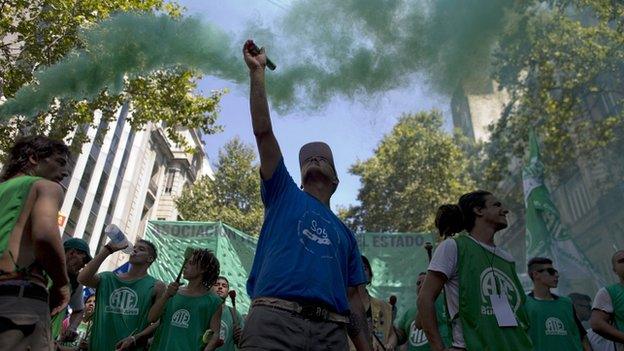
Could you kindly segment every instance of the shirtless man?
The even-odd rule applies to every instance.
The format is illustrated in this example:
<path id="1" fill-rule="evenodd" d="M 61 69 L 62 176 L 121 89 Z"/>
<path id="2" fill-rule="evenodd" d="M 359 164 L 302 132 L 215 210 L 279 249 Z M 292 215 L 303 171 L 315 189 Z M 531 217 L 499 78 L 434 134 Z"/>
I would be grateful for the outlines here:
<path id="1" fill-rule="evenodd" d="M 58 214 L 64 195 L 63 188 L 59 183 L 68 175 L 67 166 L 69 154 L 69 149 L 63 142 L 50 139 L 44 136 L 30 136 L 18 140 L 9 152 L 7 161 L 0 177 L 0 350 L 49 350 L 52 346 L 50 334 L 50 317 L 65 308 L 70 298 L 70 289 L 64 253 L 57 222 Z M 51 279 L 51 286 L 46 290 L 48 282 L 46 275 Z"/>

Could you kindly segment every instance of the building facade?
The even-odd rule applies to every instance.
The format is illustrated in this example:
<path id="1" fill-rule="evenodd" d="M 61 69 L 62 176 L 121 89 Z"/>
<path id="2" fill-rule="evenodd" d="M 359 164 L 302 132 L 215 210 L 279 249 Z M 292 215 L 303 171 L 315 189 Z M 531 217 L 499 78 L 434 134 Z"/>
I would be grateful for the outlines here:
<path id="1" fill-rule="evenodd" d="M 134 242 L 142 236 L 147 221 L 152 219 L 167 220 L 177 220 L 179 216 L 174 201 L 185 185 L 204 175 L 213 176 L 204 150 L 200 132 L 193 130 L 180 131 L 190 146 L 198 151 L 190 154 L 169 140 L 161 126 L 151 123 L 142 130 L 133 130 L 127 121 L 133 111 L 126 103 L 117 111 L 117 118 L 109 122 L 97 111 L 94 124 L 98 128 L 88 128 L 87 133 L 91 142 L 83 144 L 80 153 L 72 157 L 73 170 L 70 177 L 65 179 L 66 194 L 59 216 L 59 226 L 64 237 L 80 237 L 88 242 L 92 253 L 96 253 L 108 240 L 103 231 L 108 224 L 116 224 L 126 235 L 130 242 Z M 103 269 L 113 269 L 128 260 L 125 254 L 119 253 L 114 255 L 103 265 Z"/>
<path id="2" fill-rule="evenodd" d="M 623 167 L 624 155 L 589 155 L 588 159 L 577 159 L 575 165 L 564 174 L 557 174 L 558 182 L 554 184 L 546 181 L 553 200 L 561 215 L 561 221 L 570 231 L 573 239 L 590 261 L 599 275 L 608 283 L 614 280 L 610 258 L 615 251 L 624 248 L 624 208 L 620 205 L 624 199 Z M 506 93 L 493 89 L 491 98 L 466 94 L 460 87 L 451 102 L 454 126 L 462 130 L 464 134 L 475 140 L 485 141 L 489 140 L 489 132 L 482 127 L 496 122 L 501 115 L 504 104 L 498 103 L 509 101 Z M 510 226 L 497 237 L 498 243 L 508 249 L 514 257 L 519 271 L 526 271 L 526 258 L 524 208 L 512 210 L 508 218 Z M 597 101 L 587 101 L 586 115 L 578 117 L 582 119 L 598 119 L 619 113 L 615 97 L 606 94 L 593 99 Z M 513 160 L 510 168 L 512 176 L 499 184 L 497 192 L 503 198 L 514 191 L 522 193 L 521 160 Z M 594 288 L 588 283 L 588 294 L 594 294 Z"/>

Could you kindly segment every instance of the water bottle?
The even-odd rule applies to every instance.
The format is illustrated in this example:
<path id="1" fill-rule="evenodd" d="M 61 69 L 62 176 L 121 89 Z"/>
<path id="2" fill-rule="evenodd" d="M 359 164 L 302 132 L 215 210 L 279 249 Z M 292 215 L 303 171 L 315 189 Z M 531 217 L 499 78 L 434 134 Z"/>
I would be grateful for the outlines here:
<path id="1" fill-rule="evenodd" d="M 109 224 L 104 230 L 104 232 L 109 238 L 112 243 L 116 245 L 119 244 L 123 245 L 124 244 L 129 245 L 121 251 L 127 254 L 131 254 L 133 250 L 133 246 L 127 239 L 125 235 L 117 225 L 113 224 Z"/>

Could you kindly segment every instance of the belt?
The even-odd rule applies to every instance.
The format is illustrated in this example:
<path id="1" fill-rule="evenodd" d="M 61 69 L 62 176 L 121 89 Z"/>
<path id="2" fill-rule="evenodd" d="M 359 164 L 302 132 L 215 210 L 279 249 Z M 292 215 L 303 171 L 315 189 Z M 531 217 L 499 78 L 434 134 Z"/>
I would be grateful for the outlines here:
<path id="1" fill-rule="evenodd" d="M 46 289 L 42 287 L 37 285 L 32 284 L 23 286 L 19 285 L 0 285 L 0 296 L 13 296 L 29 298 L 39 300 L 44 302 L 48 302 L 48 293 Z"/>
<path id="2" fill-rule="evenodd" d="M 270 297 L 261 297 L 253 300 L 251 306 L 263 306 L 295 313 L 304 318 L 315 321 L 326 321 L 349 324 L 349 319 L 348 317 L 334 312 L 320 305 L 308 304 L 303 305 L 296 302 Z"/>

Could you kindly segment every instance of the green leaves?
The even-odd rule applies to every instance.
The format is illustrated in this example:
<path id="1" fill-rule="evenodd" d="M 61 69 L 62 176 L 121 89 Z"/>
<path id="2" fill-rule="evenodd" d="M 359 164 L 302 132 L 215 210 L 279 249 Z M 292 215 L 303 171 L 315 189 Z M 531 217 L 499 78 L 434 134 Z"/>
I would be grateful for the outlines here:
<path id="1" fill-rule="evenodd" d="M 345 209 L 340 209 L 339 213 L 354 229 L 378 232 L 421 232 L 433 229 L 433 216 L 438 206 L 444 203 L 455 202 L 461 194 L 474 189 L 474 182 L 471 178 L 469 156 L 457 144 L 451 136 L 442 131 L 442 116 L 438 111 L 432 111 L 402 116 L 391 132 L 382 139 L 372 157 L 367 160 L 356 163 L 351 167 L 350 173 L 360 176 L 362 185 L 357 196 L 362 205 Z"/>
<path id="2" fill-rule="evenodd" d="M 247 233 L 255 236 L 259 234 L 263 220 L 264 208 L 261 202 L 259 166 L 256 160 L 254 148 L 241 142 L 239 138 L 234 138 L 222 147 L 219 153 L 219 160 L 215 166 L 214 181 L 207 177 L 201 178 L 192 185 L 186 188 L 176 202 L 177 207 L 185 220 L 202 221 L 221 221 Z"/>
<path id="3" fill-rule="evenodd" d="M 17 134 L 21 132 L 31 133 L 48 131 L 51 136 L 63 138 L 79 126 L 93 124 L 93 112 L 98 109 L 103 111 L 103 118 L 112 119 L 123 102 L 130 101 L 134 110 L 130 123 L 135 129 L 139 129 L 149 122 L 163 122 L 167 127 L 166 132 L 170 139 L 182 146 L 187 146 L 177 130 L 187 128 L 198 128 L 208 135 L 220 131 L 220 127 L 215 125 L 220 99 L 224 91 L 216 91 L 205 97 L 195 92 L 199 75 L 195 72 L 179 69 L 167 69 L 129 80 L 120 79 L 119 84 L 125 88 L 120 94 L 112 94 L 108 91 L 102 91 L 93 98 L 86 100 L 63 99 L 51 105 L 47 111 L 39 114 L 31 122 L 19 117 L 13 119 L 11 123 L 0 128 L 0 153 L 4 151 Z M 0 14 L 0 31 L 3 35 L 3 40 L 0 44 L 0 71 L 2 75 L 0 86 L 4 95 L 10 99 L 24 84 L 37 85 L 33 74 L 38 68 L 56 63 L 68 55 L 72 50 L 83 47 L 79 33 L 81 28 L 87 28 L 119 11 L 164 12 L 174 17 L 180 17 L 183 9 L 175 3 L 166 3 L 162 0 L 8 0 L 2 2 Z M 77 149 L 87 140 L 86 135 L 80 131 L 72 137 L 71 144 Z"/>

